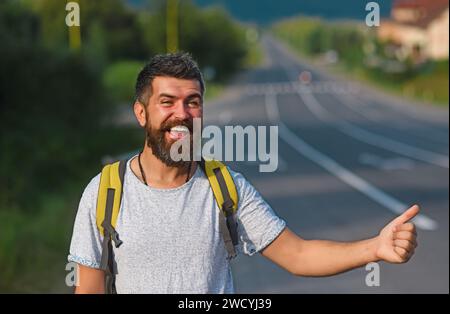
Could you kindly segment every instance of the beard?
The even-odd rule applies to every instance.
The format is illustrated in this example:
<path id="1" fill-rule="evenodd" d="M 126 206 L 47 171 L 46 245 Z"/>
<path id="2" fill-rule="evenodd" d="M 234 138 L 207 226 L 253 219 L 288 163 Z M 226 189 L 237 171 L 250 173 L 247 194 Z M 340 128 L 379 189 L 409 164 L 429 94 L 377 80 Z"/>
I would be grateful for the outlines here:
<path id="1" fill-rule="evenodd" d="M 166 165 L 170 167 L 184 168 L 188 166 L 193 158 L 193 124 L 192 120 L 174 120 L 172 121 L 167 121 L 162 124 L 159 129 L 154 129 L 150 127 L 148 121 L 145 127 L 146 133 L 146 139 L 147 145 L 152 151 L 155 157 L 156 157 Z M 171 147 L 177 140 L 167 140 L 166 136 L 166 132 L 170 132 L 170 129 L 175 126 L 186 126 L 189 130 L 189 160 L 184 160 L 182 159 L 178 161 L 173 160 L 170 153 Z M 179 153 L 181 153 L 181 146 L 179 149 Z"/>

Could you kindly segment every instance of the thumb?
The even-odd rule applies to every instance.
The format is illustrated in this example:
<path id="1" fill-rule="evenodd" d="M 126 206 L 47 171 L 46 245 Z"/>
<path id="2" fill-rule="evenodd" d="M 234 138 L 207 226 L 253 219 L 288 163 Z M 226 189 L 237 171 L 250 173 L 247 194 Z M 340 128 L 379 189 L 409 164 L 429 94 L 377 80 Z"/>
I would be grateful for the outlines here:
<path id="1" fill-rule="evenodd" d="M 391 224 L 395 225 L 399 225 L 403 224 L 407 222 L 413 218 L 419 213 L 420 209 L 421 208 L 417 205 L 414 205 L 411 207 L 402 214 L 392 221 Z"/>

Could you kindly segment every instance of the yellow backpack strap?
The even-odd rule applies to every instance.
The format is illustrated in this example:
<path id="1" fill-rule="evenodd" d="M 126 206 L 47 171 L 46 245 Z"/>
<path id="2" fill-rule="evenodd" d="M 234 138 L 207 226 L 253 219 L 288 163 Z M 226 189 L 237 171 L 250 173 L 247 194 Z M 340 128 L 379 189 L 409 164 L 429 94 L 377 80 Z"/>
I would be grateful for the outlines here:
<path id="1" fill-rule="evenodd" d="M 200 166 L 206 175 L 208 179 L 220 211 L 219 218 L 219 224 L 220 230 L 223 236 L 224 242 L 229 255 L 232 258 L 236 256 L 235 246 L 238 242 L 237 224 L 235 218 L 235 214 L 238 208 L 238 195 L 235 183 L 226 165 L 216 160 L 201 160 Z"/>
<path id="2" fill-rule="evenodd" d="M 124 176 L 126 167 L 126 160 L 107 165 L 103 169 L 101 175 L 97 201 L 96 216 L 96 222 L 99 232 L 103 235 L 102 252 L 100 268 L 105 271 L 105 292 L 110 294 L 115 293 L 115 279 L 116 271 L 114 267 L 114 259 L 112 245 L 111 241 L 113 241 L 117 249 L 122 243 L 115 229 L 120 208 L 122 196 Z"/>
<path id="3" fill-rule="evenodd" d="M 117 222 L 117 218 L 119 213 L 122 194 L 122 188 L 124 175 L 125 171 L 126 161 L 119 161 L 105 166 L 104 167 L 101 174 L 98 196 L 97 201 L 96 220 L 97 226 L 101 234 L 104 236 L 104 229 L 103 225 L 105 221 L 105 218 L 109 218 L 109 223 L 114 229 Z M 109 208 L 112 213 L 107 213 Z M 110 214 L 110 217 L 106 217 Z"/>

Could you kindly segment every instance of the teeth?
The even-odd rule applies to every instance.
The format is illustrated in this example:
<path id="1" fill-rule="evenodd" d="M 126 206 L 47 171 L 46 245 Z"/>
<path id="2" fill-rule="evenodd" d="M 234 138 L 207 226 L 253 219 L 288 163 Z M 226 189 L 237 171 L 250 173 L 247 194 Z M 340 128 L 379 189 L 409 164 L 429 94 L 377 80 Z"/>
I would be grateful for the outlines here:
<path id="1" fill-rule="evenodd" d="M 185 126 L 174 126 L 176 127 L 172 127 L 170 131 L 173 132 L 187 132 L 185 133 L 189 132 L 189 129 Z"/>

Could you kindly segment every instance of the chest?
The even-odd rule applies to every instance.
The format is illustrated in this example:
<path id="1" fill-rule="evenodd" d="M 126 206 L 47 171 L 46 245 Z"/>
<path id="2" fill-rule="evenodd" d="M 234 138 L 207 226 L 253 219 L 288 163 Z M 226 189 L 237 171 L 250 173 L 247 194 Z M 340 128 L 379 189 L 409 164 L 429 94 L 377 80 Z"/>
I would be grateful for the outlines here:
<path id="1" fill-rule="evenodd" d="M 123 243 L 121 247 L 115 250 L 119 259 L 131 256 L 139 256 L 147 260 L 167 260 L 160 258 L 169 256 L 180 259 L 196 256 L 210 257 L 215 252 L 222 251 L 222 240 L 219 230 L 218 211 L 212 191 L 206 186 L 197 186 L 193 188 L 181 191 L 173 191 L 169 193 L 144 193 L 145 189 L 134 190 L 130 188 L 124 190 L 121 207 L 116 228 Z"/>

